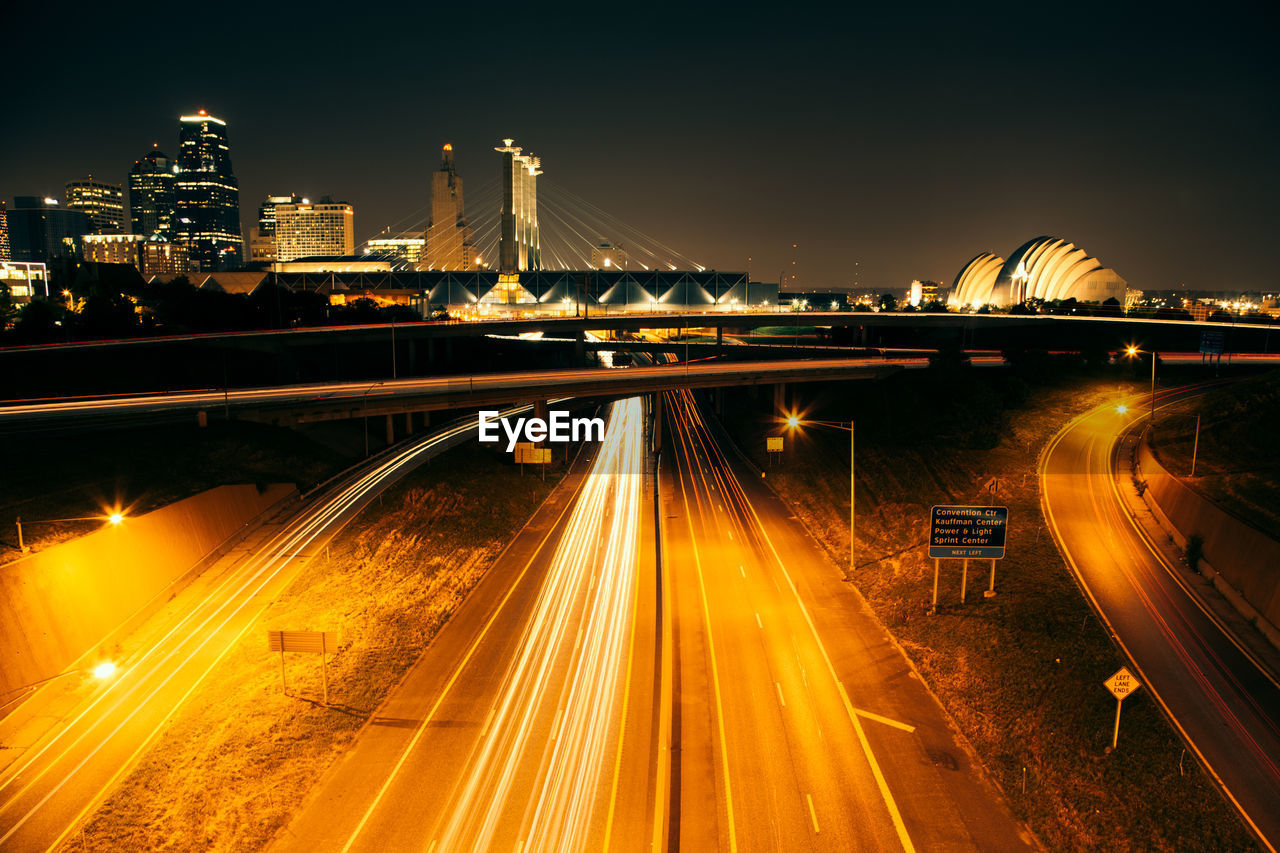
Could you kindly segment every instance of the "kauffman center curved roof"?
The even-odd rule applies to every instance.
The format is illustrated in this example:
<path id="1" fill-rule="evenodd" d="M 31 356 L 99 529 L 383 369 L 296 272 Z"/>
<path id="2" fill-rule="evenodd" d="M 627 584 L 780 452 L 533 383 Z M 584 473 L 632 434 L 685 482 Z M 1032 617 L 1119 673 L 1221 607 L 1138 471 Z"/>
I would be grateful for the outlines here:
<path id="1" fill-rule="evenodd" d="M 990 253 L 983 253 L 970 260 L 956 277 L 948 303 L 956 307 L 990 305 L 997 307 L 1009 307 L 1031 299 L 1050 301 L 1073 298 L 1079 301 L 1100 302 L 1113 297 L 1123 302 L 1127 283 L 1114 270 L 1104 267 L 1099 261 L 1071 243 L 1060 238 L 1041 236 L 1025 243 L 1006 259 Z"/>

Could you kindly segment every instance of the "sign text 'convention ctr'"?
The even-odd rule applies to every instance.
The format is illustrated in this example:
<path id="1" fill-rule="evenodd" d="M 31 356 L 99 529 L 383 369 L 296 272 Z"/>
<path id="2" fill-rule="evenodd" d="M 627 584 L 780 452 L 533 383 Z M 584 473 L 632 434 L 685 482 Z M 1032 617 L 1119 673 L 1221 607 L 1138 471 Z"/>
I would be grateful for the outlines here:
<path id="1" fill-rule="evenodd" d="M 1006 534 L 1008 523 L 1008 508 L 993 506 L 933 506 L 931 512 L 929 558 L 1002 559 L 1005 555 Z"/>

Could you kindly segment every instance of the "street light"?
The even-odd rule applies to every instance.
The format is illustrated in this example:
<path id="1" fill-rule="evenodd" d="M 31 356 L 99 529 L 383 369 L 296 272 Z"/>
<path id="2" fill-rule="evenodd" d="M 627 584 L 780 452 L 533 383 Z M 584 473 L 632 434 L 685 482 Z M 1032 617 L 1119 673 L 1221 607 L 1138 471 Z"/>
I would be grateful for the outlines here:
<path id="1" fill-rule="evenodd" d="M 812 425 L 847 431 L 850 437 L 850 513 L 849 517 L 850 557 L 850 571 L 851 577 L 855 566 L 855 533 L 856 529 L 855 500 L 856 488 L 854 456 L 855 450 L 855 430 L 856 422 L 805 420 L 794 414 L 784 419 L 789 431 L 794 431 L 804 426 Z"/>
<path id="2" fill-rule="evenodd" d="M 28 684 L 17 687 L 0 694 L 0 698 L 16 692 L 18 695 L 0 704 L 0 710 L 22 698 L 25 693 L 51 681 L 75 675 L 89 673 L 98 680 L 105 681 L 116 674 L 118 667 L 113 661 L 102 661 L 90 668 L 81 668 L 70 670 L 50 676 Z"/>
<path id="3" fill-rule="evenodd" d="M 118 511 L 114 511 L 104 516 L 74 517 L 53 519 L 29 520 L 25 523 L 29 526 L 33 524 L 43 524 L 76 521 L 104 521 L 113 526 L 118 526 L 124 519 L 124 515 Z M 24 543 L 23 534 L 23 520 L 19 517 L 15 517 L 15 524 L 17 529 L 19 549 L 25 554 L 29 549 Z"/>
<path id="4" fill-rule="evenodd" d="M 1151 358 L 1150 424 L 1154 427 L 1155 397 L 1156 365 L 1157 355 L 1154 351 L 1148 351 L 1142 350 L 1133 345 L 1129 345 L 1126 350 L 1127 356 L 1131 359 L 1135 358 L 1138 354 L 1149 354 Z"/>

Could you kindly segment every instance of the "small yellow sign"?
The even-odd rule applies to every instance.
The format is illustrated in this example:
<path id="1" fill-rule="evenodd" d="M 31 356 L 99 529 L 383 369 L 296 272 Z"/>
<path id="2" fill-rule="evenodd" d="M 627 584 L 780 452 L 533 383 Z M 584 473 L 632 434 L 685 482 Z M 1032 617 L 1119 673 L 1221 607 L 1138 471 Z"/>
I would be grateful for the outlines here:
<path id="1" fill-rule="evenodd" d="M 1123 667 L 1103 683 L 1110 690 L 1117 699 L 1121 701 L 1141 687 L 1140 683 L 1125 666 Z"/>

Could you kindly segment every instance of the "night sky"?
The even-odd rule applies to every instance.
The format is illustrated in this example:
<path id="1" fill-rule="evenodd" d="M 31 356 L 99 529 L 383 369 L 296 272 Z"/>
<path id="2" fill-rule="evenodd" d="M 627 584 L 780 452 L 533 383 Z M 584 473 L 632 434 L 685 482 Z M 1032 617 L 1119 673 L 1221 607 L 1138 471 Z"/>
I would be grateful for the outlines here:
<path id="1" fill-rule="evenodd" d="M 63 183 L 89 173 L 118 184 L 153 141 L 176 156 L 178 115 L 203 107 L 227 121 L 246 227 L 267 192 L 327 193 L 356 205 L 357 242 L 424 206 L 442 142 L 453 142 L 468 191 L 494 179 L 500 163 L 492 148 L 506 135 L 542 158 L 547 178 L 713 269 L 742 269 L 771 282 L 796 257 L 801 287 L 853 285 L 869 286 L 905 288 L 913 278 L 951 279 L 980 250 L 1006 255 L 1039 233 L 1062 236 L 1094 254 L 1138 288 L 1268 289 L 1279 286 L 1274 253 L 1280 222 L 1280 110 L 1275 29 L 1262 4 L 1145 5 L 1143 12 L 1074 3 L 952 7 L 942 12 L 912 3 L 865 11 L 793 4 L 708 6 L 692 11 L 653 4 L 501 7 L 495 4 L 280 6 L 275 4 L 49 5 L 6 4 L 6 118 L 0 138 L 0 195 L 64 195 Z"/>

